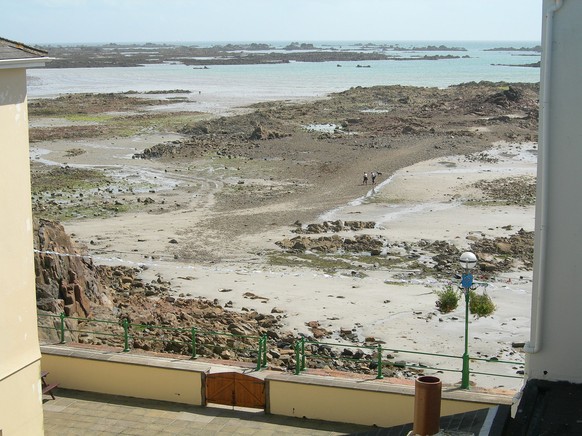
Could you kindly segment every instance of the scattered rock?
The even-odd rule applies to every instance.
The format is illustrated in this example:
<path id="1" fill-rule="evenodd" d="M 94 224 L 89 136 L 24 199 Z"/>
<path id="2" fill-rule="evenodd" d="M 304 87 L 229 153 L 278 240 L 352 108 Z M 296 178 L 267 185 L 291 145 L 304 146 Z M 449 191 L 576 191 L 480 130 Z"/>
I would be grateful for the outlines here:
<path id="1" fill-rule="evenodd" d="M 269 301 L 269 298 L 259 296 L 251 292 L 245 292 L 243 295 L 244 298 L 248 298 L 253 300 L 260 299 L 258 300 L 262 300 L 265 302 Z"/>

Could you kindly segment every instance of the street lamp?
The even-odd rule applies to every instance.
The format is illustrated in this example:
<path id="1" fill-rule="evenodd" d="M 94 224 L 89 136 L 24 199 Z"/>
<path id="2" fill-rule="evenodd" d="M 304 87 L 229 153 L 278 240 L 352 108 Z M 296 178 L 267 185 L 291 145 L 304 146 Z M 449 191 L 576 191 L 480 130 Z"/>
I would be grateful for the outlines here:
<path id="1" fill-rule="evenodd" d="M 465 296 L 465 339 L 463 359 L 462 374 L 461 389 L 469 389 L 469 365 L 468 342 L 468 328 L 469 306 L 469 298 L 470 294 L 469 292 L 473 284 L 473 275 L 469 272 L 476 266 L 477 258 L 475 254 L 471 252 L 463 252 L 459 259 L 460 264 L 463 269 L 462 279 L 461 284 L 464 290 Z"/>

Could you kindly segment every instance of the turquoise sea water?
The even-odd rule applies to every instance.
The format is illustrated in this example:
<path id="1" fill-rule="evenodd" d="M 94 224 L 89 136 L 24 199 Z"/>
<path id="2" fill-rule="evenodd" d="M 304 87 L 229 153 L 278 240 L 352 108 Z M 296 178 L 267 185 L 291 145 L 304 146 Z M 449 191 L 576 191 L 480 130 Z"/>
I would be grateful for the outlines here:
<path id="1" fill-rule="evenodd" d="M 364 46 L 348 41 L 330 42 L 313 42 L 315 46 L 330 50 L 338 47 L 358 51 L 380 51 L 380 44 L 396 44 L 400 47 L 423 47 L 428 45 L 466 48 L 468 51 L 409 51 L 387 50 L 386 54 L 404 57 L 431 55 L 449 55 L 468 56 L 468 58 L 441 60 L 330 62 L 307 63 L 303 62 L 293 62 L 288 64 L 211 66 L 207 69 L 196 69 L 179 64 L 166 64 L 127 68 L 56 69 L 49 68 L 28 70 L 28 92 L 30 98 L 53 97 L 63 93 L 141 91 L 179 89 L 192 90 L 191 99 L 206 106 L 214 104 L 217 108 L 265 100 L 296 99 L 322 96 L 331 92 L 341 91 L 357 86 L 391 85 L 398 84 L 404 85 L 445 87 L 449 85 L 475 81 L 539 82 L 540 68 L 504 66 L 498 64 L 528 64 L 540 61 L 539 53 L 517 51 L 485 51 L 485 49 L 499 47 L 534 47 L 540 43 L 534 41 L 452 42 L 448 41 L 382 42 L 374 41 L 375 46 Z M 287 42 L 269 43 L 276 47 L 284 47 Z M 370 68 L 357 68 L 357 64 L 370 65 Z M 214 45 L 209 42 L 195 45 Z"/>

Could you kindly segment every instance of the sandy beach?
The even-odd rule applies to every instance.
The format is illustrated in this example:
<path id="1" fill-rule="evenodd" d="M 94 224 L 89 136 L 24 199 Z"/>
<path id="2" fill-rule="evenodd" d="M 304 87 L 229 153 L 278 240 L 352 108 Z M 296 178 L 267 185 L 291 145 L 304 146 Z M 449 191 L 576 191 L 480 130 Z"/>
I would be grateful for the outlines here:
<path id="1" fill-rule="evenodd" d="M 303 186 L 312 183 L 298 178 L 296 169 L 287 167 L 287 177 L 276 177 L 281 167 L 262 167 L 256 162 L 225 158 L 174 160 L 135 159 L 131 157 L 155 144 L 183 139 L 184 134 L 148 132 L 124 138 L 37 141 L 31 147 L 32 163 L 105 170 L 119 185 L 111 187 L 120 204 L 139 197 L 140 207 L 109 217 L 87 217 L 62 222 L 66 229 L 81 246 L 86 246 L 95 263 L 141 267 L 144 282 L 161 277 L 171 283 L 171 293 L 186 298 L 205 297 L 236 311 L 249 309 L 264 313 L 281 311 L 285 327 L 298 335 L 312 335 L 307 323 L 314 321 L 332 334 L 326 341 L 341 342 L 340 332 L 351 331 L 361 341 L 372 338 L 388 349 L 459 355 L 463 354 L 464 304 L 448 314 L 441 314 L 435 305 L 436 292 L 451 282 L 457 287 L 459 278 L 423 275 L 413 263 L 392 268 L 382 263 L 367 262 L 330 273 L 307 263 L 276 264 L 270 256 L 282 252 L 275 242 L 296 237 L 296 219 L 303 224 L 354 220 L 375 222 L 375 228 L 343 231 L 338 236 L 348 238 L 363 233 L 385 241 L 382 257 L 409 257 L 408 245 L 441 240 L 467 251 L 472 241 L 484 238 L 508 237 L 519 230 L 534 231 L 534 205 L 489 201 L 487 195 L 474 183 L 509 178 L 535 179 L 537 146 L 534 142 L 494 142 L 471 153 L 440 152 L 438 157 L 407 165 L 395 160 L 394 155 L 378 159 L 366 149 L 350 174 L 336 174 L 321 182 L 325 197 Z M 524 355 L 513 345 L 528 341 L 532 272 L 517 264 L 512 270 L 483 278 L 475 274 L 481 285 L 477 291 L 489 294 L 497 307 L 492 317 L 470 317 L 470 355 L 522 363 Z M 272 193 L 292 192 L 287 200 L 225 209 L 223 199 L 240 189 L 252 187 L 251 195 L 267 196 Z M 473 375 L 471 381 L 482 387 L 515 390 L 521 386 L 521 379 Z M 459 361 L 394 352 L 395 359 L 446 368 L 460 367 Z M 514 376 L 524 367 L 520 364 L 489 365 L 475 361 L 471 368 Z M 382 169 L 375 185 L 362 185 L 361 172 Z M 458 383 L 461 375 L 454 372 L 437 373 L 445 383 Z M 431 264 L 431 253 L 419 251 L 416 262 Z M 69 152 L 74 147 L 85 151 L 76 156 Z M 335 190 L 323 189 L 326 184 L 339 184 Z"/>
<path id="2" fill-rule="evenodd" d="M 234 311 L 246 308 L 268 313 L 275 307 L 285 310 L 285 323 L 297 333 L 309 334 L 306 322 L 317 320 L 328 330 L 354 329 L 360 337 L 375 337 L 393 348 L 462 355 L 463 308 L 442 316 L 436 309 L 434 291 L 447 284 L 433 279 L 405 279 L 401 271 L 379 270 L 366 272 L 367 278 L 352 277 L 348 274 L 330 275 L 301 268 L 264 266 L 260 256 L 250 257 L 248 252 L 274 248 L 273 241 L 291 236 L 290 227 L 274 229 L 266 235 L 242 236 L 238 240 L 214 245 L 215 257 L 226 259 L 209 266 L 201 266 L 170 259 L 171 255 L 160 253 L 152 258 L 143 253 L 159 253 L 160 246 L 183 232 L 185 224 L 202 220 L 207 210 L 194 206 L 187 214 L 180 213 L 170 219 L 165 215 L 128 216 L 111 222 L 99 219 L 64 224 L 79 242 L 94 241 L 90 249 L 96 263 L 134 265 L 145 265 L 149 268 L 143 273 L 145 280 L 154 280 L 158 273 L 171 282 L 174 293 L 219 300 L 223 304 L 231 300 Z M 507 236 L 506 226 L 534 230 L 534 207 L 513 206 L 481 207 L 463 205 L 459 200 L 480 194 L 466 187 L 477 180 L 499 178 L 507 174 L 532 176 L 535 172 L 535 155 L 531 153 L 532 144 L 497 144 L 491 151 L 492 155 L 509 156 L 494 164 L 466 162 L 462 155 L 422 162 L 399 171 L 377 188 L 361 187 L 364 196 L 320 215 L 327 220 L 350 219 L 356 213 L 359 219 L 377 221 L 378 227 L 368 231 L 392 241 L 410 242 L 422 239 L 447 240 L 463 249 L 467 248 L 467 235 L 491 236 Z M 472 350 L 486 356 L 495 356 L 505 360 L 522 360 L 511 347 L 512 342 L 524 342 L 528 339 L 531 290 L 531 272 L 518 271 L 501 275 L 485 288 L 498 308 L 492 317 L 471 319 Z M 519 387 L 519 381 L 495 381 L 494 386 Z M 399 198 L 398 206 L 388 206 L 382 201 Z M 254 300 L 243 297 L 248 291 L 263 298 Z M 455 374 L 442 374 L 443 380 L 455 382 Z M 456 164 L 454 169 L 443 169 L 444 162 Z M 132 253 L 133 247 L 138 247 L 139 253 Z M 236 250 L 237 245 L 248 250 Z M 487 383 L 484 377 L 478 384 Z"/>

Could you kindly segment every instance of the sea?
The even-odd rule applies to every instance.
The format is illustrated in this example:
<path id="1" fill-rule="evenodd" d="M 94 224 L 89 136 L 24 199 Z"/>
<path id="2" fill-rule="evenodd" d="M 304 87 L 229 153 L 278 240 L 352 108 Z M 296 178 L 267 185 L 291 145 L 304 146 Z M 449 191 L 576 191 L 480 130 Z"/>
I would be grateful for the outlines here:
<path id="1" fill-rule="evenodd" d="M 188 90 L 189 109 L 221 112 L 231 107 L 272 100 L 298 100 L 321 97 L 357 86 L 366 87 L 381 85 L 404 85 L 442 88 L 461 83 L 485 81 L 500 82 L 539 82 L 540 68 L 515 65 L 536 64 L 540 59 L 540 53 L 533 50 L 507 51 L 488 51 L 495 48 L 532 48 L 540 45 L 538 41 L 312 41 L 313 46 L 326 50 L 378 51 L 403 58 L 442 55 L 461 56 L 457 59 L 421 60 L 395 60 L 340 62 L 294 62 L 281 64 L 208 66 L 207 70 L 177 63 L 152 64 L 136 67 L 80 68 L 64 69 L 45 68 L 28 70 L 28 95 L 30 99 L 49 98 L 68 93 L 105 93 L 158 91 L 178 89 Z M 410 50 L 412 47 L 460 47 L 467 51 Z M 227 44 L 210 41 L 190 43 L 201 47 Z M 275 52 L 291 42 L 269 42 Z M 167 109 L 178 109 L 185 103 L 176 103 Z"/>

